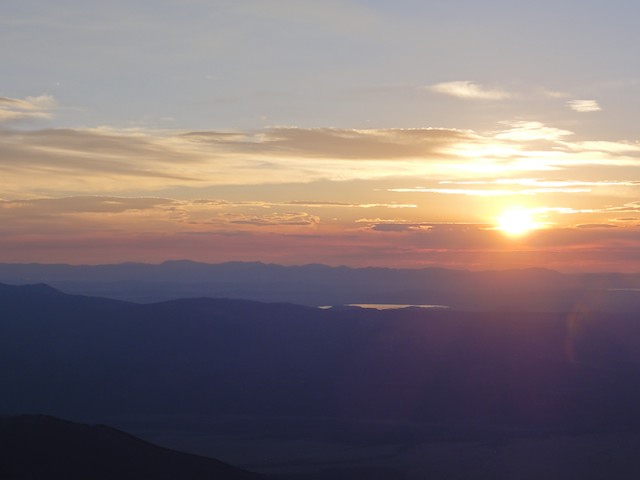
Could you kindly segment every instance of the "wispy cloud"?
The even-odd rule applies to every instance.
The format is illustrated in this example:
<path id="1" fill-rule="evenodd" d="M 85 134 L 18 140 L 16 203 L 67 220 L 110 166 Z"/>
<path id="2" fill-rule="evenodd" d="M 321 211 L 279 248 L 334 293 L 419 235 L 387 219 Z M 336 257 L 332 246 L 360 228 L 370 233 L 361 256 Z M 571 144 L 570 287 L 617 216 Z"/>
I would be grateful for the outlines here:
<path id="1" fill-rule="evenodd" d="M 598 152 L 607 154 L 622 155 L 635 155 L 640 153 L 640 143 L 636 142 L 622 142 L 600 141 L 580 141 L 578 142 L 562 142 L 563 147 L 574 152 Z"/>
<path id="2" fill-rule="evenodd" d="M 407 192 L 415 192 L 478 196 L 501 196 L 522 195 L 531 196 L 552 193 L 577 194 L 591 193 L 596 189 L 605 189 L 609 190 L 616 187 L 640 187 L 640 181 L 588 181 L 566 180 L 546 180 L 526 178 L 510 178 L 506 179 L 497 179 L 489 181 L 442 181 L 438 183 L 448 187 L 420 187 L 396 189 L 390 191 Z M 503 188 L 503 187 L 521 187 L 523 188 Z M 471 186 L 483 188 L 468 188 Z"/>
<path id="3" fill-rule="evenodd" d="M 640 181 L 607 181 L 609 180 L 595 181 L 567 180 L 547 180 L 532 178 L 507 178 L 503 179 L 463 181 L 453 181 L 451 180 L 438 182 L 441 184 L 466 185 L 508 185 L 531 186 L 547 188 L 556 188 L 573 187 L 577 186 L 582 187 L 613 186 L 640 186 Z"/>
<path id="4" fill-rule="evenodd" d="M 56 101 L 51 95 L 42 95 L 35 97 L 27 97 L 23 99 L 4 97 L 0 97 L 0 123 L 15 121 L 49 119 L 53 117 L 51 110 L 56 107 Z"/>
<path id="5" fill-rule="evenodd" d="M 547 126 L 540 122 L 530 121 L 519 121 L 512 123 L 507 123 L 507 128 L 497 133 L 494 137 L 499 140 L 507 140 L 517 142 L 536 141 L 541 140 L 556 141 L 564 137 L 574 134 L 570 131 Z"/>
<path id="6" fill-rule="evenodd" d="M 433 227 L 427 224 L 395 223 L 377 223 L 368 227 L 369 230 L 380 232 L 407 232 L 424 231 L 431 230 Z"/>
<path id="7" fill-rule="evenodd" d="M 334 202 L 303 201 L 302 201 L 293 201 L 289 202 L 271 205 L 291 205 L 315 208 L 363 208 L 367 209 L 372 208 L 388 208 L 393 209 L 416 208 L 417 204 L 395 203 L 356 203 Z"/>
<path id="8" fill-rule="evenodd" d="M 304 211 L 292 211 L 281 204 L 265 202 L 233 201 L 206 199 L 188 201 L 165 198 L 139 197 L 80 196 L 29 200 L 0 201 L 0 221 L 3 225 L 0 237 L 9 237 L 24 233 L 54 236 L 58 234 L 79 234 L 127 236 L 162 232 L 166 234 L 211 232 L 212 228 L 219 232 L 278 231 L 282 234 L 282 229 L 313 228 L 320 224 L 320 216 Z"/>
<path id="9" fill-rule="evenodd" d="M 536 90 L 539 94 L 545 97 L 552 98 L 560 99 L 561 98 L 565 98 L 569 96 L 569 94 L 565 92 L 561 91 L 552 90 L 545 88 L 540 88 Z"/>
<path id="10" fill-rule="evenodd" d="M 430 178 L 434 180 L 460 180 L 482 177 L 538 176 L 540 172 L 563 171 L 572 176 L 575 168 L 586 165 L 605 168 L 640 166 L 640 143 L 624 141 L 572 141 L 572 132 L 536 122 L 522 121 L 503 125 L 500 130 L 489 132 L 436 128 L 403 129 L 273 128 L 256 131 L 221 132 L 217 131 L 176 132 L 133 129 L 119 130 L 109 128 L 22 130 L 0 129 L 0 188 L 5 198 L 36 198 L 94 194 L 124 196 L 134 192 L 152 196 L 164 189 L 211 187 L 217 185 L 254 185 L 327 181 L 360 181 L 393 178 Z M 372 207 L 405 208 L 390 202 L 339 202 L 341 206 L 368 205 Z M 589 185 L 537 185 L 536 189 L 589 188 Z M 313 202 L 301 202 L 311 208 Z M 5 100 L 4 105 L 17 103 Z"/>
<path id="11" fill-rule="evenodd" d="M 572 187 L 543 187 L 534 189 L 494 189 L 496 188 L 486 189 L 452 188 L 407 188 L 391 189 L 388 191 L 399 192 L 413 192 L 471 196 L 488 197 L 513 196 L 521 195 L 530 196 L 552 193 L 588 193 L 592 190 L 588 188 Z"/>
<path id="12" fill-rule="evenodd" d="M 55 107 L 56 103 L 53 97 L 49 95 L 43 95 L 35 97 L 29 96 L 24 99 L 20 99 L 5 97 L 0 97 L 0 106 L 30 111 L 37 110 L 50 109 Z"/>
<path id="13" fill-rule="evenodd" d="M 472 142 L 477 136 L 471 132 L 449 129 L 408 129 L 374 130 L 277 128 L 254 132 L 170 132 L 99 128 L 95 129 L 52 129 L 28 131 L 0 130 L 0 155 L 3 159 L 0 169 L 0 186 L 5 196 L 12 197 L 34 194 L 51 196 L 90 193 L 121 194 L 132 190 L 145 192 L 168 187 L 276 183 L 306 183 L 322 179 L 341 180 L 380 178 L 390 175 L 407 175 L 424 174 L 433 167 L 430 162 L 443 161 L 451 155 L 446 151 L 462 141 Z"/>
<path id="14" fill-rule="evenodd" d="M 470 81 L 452 81 L 435 84 L 428 87 L 428 89 L 436 93 L 447 95 L 464 99 L 479 100 L 501 100 L 513 97 L 510 93 L 504 90 L 487 88 L 477 83 Z"/>
<path id="15" fill-rule="evenodd" d="M 485 197 L 530 196 L 549 194 L 586 194 L 594 192 L 599 192 L 614 195 L 620 193 L 620 187 L 628 187 L 628 189 L 640 189 L 640 181 L 609 181 L 547 180 L 531 178 L 502 178 L 504 179 L 463 181 L 449 180 L 440 181 L 434 186 L 424 186 L 393 188 L 387 190 L 391 192 L 406 193 L 423 193 Z"/>
<path id="16" fill-rule="evenodd" d="M 576 225 L 576 228 L 585 229 L 593 229 L 612 228 L 618 228 L 618 226 L 616 225 L 600 223 L 594 223 L 592 224 L 580 224 Z"/>
<path id="17" fill-rule="evenodd" d="M 451 188 L 437 188 L 415 187 L 413 188 L 400 188 L 388 189 L 392 192 L 405 193 L 429 193 L 474 196 L 485 196 L 489 197 L 496 196 L 507 196 L 521 194 L 525 194 L 516 190 L 494 189 L 480 189 L 458 188 L 455 189 Z"/>
<path id="18" fill-rule="evenodd" d="M 625 204 L 621 206 L 615 206 L 607 208 L 606 211 L 610 212 L 625 213 L 640 213 L 640 201 L 630 202 Z"/>
<path id="19" fill-rule="evenodd" d="M 252 215 L 229 213 L 221 216 L 229 223 L 240 225 L 249 225 L 261 227 L 266 226 L 314 226 L 320 223 L 320 217 L 304 212 L 285 212 L 283 213 L 272 213 L 260 216 Z"/>
<path id="20" fill-rule="evenodd" d="M 478 138 L 473 132 L 455 129 L 435 128 L 381 129 L 293 128 L 277 127 L 254 133 L 236 134 L 221 134 L 217 132 L 196 132 L 185 134 L 186 138 L 204 145 L 214 145 L 219 148 L 228 147 L 236 152 L 274 154 L 288 156 L 302 155 L 328 158 L 351 159 L 388 159 L 411 158 L 434 154 L 453 144 L 463 141 L 471 141 Z"/>
<path id="21" fill-rule="evenodd" d="M 65 214 L 90 213 L 120 213 L 133 210 L 142 210 L 174 204 L 173 200 L 161 198 L 145 197 L 128 198 L 122 197 L 98 196 L 80 196 L 76 197 L 69 197 L 23 200 L 0 201 L 0 214 L 15 212 L 22 217 L 31 214 L 43 215 L 48 214 L 60 215 Z"/>
<path id="22" fill-rule="evenodd" d="M 572 100 L 567 102 L 568 107 L 576 112 L 585 113 L 592 112 L 596 112 L 601 110 L 600 106 L 596 100 Z"/>

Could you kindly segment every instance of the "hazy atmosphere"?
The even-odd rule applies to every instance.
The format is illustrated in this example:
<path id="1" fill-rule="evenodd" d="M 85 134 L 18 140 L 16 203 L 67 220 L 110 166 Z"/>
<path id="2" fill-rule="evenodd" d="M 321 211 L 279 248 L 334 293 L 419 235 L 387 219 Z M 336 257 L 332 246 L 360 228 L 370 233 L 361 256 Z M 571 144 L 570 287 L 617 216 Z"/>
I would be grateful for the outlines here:
<path id="1" fill-rule="evenodd" d="M 68 263 L 156 262 L 181 258 L 210 262 L 237 260 L 299 264 L 317 262 L 331 265 L 408 267 L 443 266 L 475 269 L 544 266 L 564 271 L 636 271 L 640 265 L 640 132 L 640 67 L 633 50 L 640 42 L 637 4 L 631 1 L 447 1 L 173 0 L 104 2 L 23 0 L 4 2 L 0 22 L 0 199 L 0 262 Z"/>
<path id="2" fill-rule="evenodd" d="M 5 0 L 0 2 L 0 472 L 1 480 L 212 480 L 549 480 L 640 479 L 640 189 L 640 2 L 628 0 L 426 0 Z"/>

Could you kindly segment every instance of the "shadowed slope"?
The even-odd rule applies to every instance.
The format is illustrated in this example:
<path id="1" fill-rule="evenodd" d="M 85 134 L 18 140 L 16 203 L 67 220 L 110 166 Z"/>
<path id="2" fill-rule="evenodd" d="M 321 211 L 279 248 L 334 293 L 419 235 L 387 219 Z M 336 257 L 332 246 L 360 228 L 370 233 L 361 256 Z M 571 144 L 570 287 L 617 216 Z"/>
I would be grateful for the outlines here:
<path id="1" fill-rule="evenodd" d="M 266 477 L 241 470 L 216 460 L 162 448 L 136 438 L 118 430 L 102 425 L 92 426 L 70 422 L 47 416 L 19 416 L 15 417 L 0 417 L 0 477 L 4 480 L 138 480 L 142 479 L 157 480 L 258 480 Z"/>

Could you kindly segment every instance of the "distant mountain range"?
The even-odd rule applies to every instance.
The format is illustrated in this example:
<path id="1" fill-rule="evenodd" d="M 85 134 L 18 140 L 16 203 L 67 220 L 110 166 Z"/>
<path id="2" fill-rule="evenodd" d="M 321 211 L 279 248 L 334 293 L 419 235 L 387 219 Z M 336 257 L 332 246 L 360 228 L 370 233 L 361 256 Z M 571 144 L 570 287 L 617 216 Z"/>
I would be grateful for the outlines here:
<path id="1" fill-rule="evenodd" d="M 266 476 L 251 473 L 212 459 L 179 452 L 159 447 L 112 428 L 102 425 L 86 425 L 40 415 L 25 415 L 10 417 L 0 417 L 0 477 L 4 480 L 173 480 L 181 479 L 196 480 L 267 480 Z"/>
<path id="2" fill-rule="evenodd" d="M 0 282 L 15 284 L 45 283 L 68 293 L 102 296 L 117 299 L 147 303 L 183 298 L 204 297 L 233 298 L 269 302 L 287 302 L 311 306 L 355 304 L 432 304 L 445 305 L 458 310 L 487 311 L 503 310 L 564 312 L 577 309 L 625 312 L 640 311 L 640 274 L 601 273 L 597 274 L 567 274 L 541 269 L 481 271 L 450 270 L 437 268 L 409 269 L 331 267 L 323 265 L 284 266 L 270 264 L 233 262 L 218 264 L 207 264 L 188 261 L 169 261 L 158 265 L 129 263 L 110 265 L 81 266 L 38 264 L 0 264 Z"/>
<path id="3" fill-rule="evenodd" d="M 636 315 L 575 311 L 563 313 L 468 312 L 412 309 L 379 311 L 360 309 L 320 309 L 288 304 L 218 299 L 188 299 L 146 304 L 63 294 L 45 285 L 23 286 L 0 285 L 0 414 L 45 413 L 73 419 L 120 414 L 293 416 L 435 425 L 453 429 L 468 425 L 515 430 L 593 431 L 640 428 L 640 324 Z"/>
<path id="4" fill-rule="evenodd" d="M 187 445 L 190 452 L 203 453 L 258 472 L 309 472 L 284 479 L 418 478 L 497 479 L 504 465 L 519 475 L 507 478 L 570 478 L 576 461 L 582 462 L 581 473 L 613 471 L 607 455 L 616 445 L 625 446 L 615 455 L 618 473 L 640 472 L 635 453 L 640 441 L 640 328 L 637 313 L 597 312 L 580 305 L 564 312 L 528 312 L 508 310 L 476 312 L 448 309 L 373 310 L 357 308 L 322 309 L 292 304 L 206 298 L 184 299 L 148 304 L 64 293 L 44 284 L 20 286 L 0 284 L 0 415 L 42 414 L 109 424 L 114 418 L 164 445 Z M 547 475 L 535 449 L 558 456 L 556 473 Z M 408 474 L 404 454 L 416 450 L 410 461 L 422 473 Z M 208 440 L 227 431 L 231 436 L 209 446 Z M 384 467 L 391 451 L 399 460 Z M 282 451 L 279 461 L 269 459 L 275 450 Z M 371 452 L 364 462 L 358 452 Z M 358 461 L 346 462 L 346 454 Z"/>

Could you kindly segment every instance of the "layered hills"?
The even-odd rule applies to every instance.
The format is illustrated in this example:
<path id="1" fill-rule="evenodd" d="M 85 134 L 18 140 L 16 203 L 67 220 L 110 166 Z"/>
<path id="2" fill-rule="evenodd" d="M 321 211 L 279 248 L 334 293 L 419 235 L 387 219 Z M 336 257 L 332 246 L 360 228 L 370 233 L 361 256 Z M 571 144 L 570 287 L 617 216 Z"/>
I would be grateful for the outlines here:
<path id="1" fill-rule="evenodd" d="M 525 479 L 528 471 L 550 478 L 567 478 L 578 459 L 583 462 L 580 473 L 613 471 L 612 458 L 624 474 L 640 472 L 632 454 L 640 436 L 640 325 L 634 312 L 604 312 L 579 306 L 566 311 L 419 309 L 376 310 L 359 308 L 319 308 L 290 304 L 207 298 L 193 298 L 146 304 L 64 293 L 44 284 L 19 286 L 2 284 L 0 290 L 0 415 L 43 414 L 124 426 L 166 446 L 181 446 L 257 472 L 290 473 L 289 479 L 352 478 L 427 478 L 435 472 L 455 479 L 494 478 L 505 465 Z M 546 475 L 541 452 L 553 452 L 559 465 L 555 474 Z M 391 469 L 383 463 L 391 457 L 398 461 Z"/>
<path id="2" fill-rule="evenodd" d="M 169 261 L 158 265 L 129 263 L 106 265 L 0 264 L 0 282 L 15 284 L 46 283 L 68 293 L 93 295 L 146 303 L 190 297 L 226 297 L 268 302 L 287 302 L 312 306 L 352 304 L 437 304 L 470 311 L 485 311 L 505 309 L 534 312 L 543 311 L 566 312 L 578 307 L 606 311 L 638 311 L 640 307 L 640 275 L 613 273 L 567 274 L 544 269 L 473 271 L 436 268 L 407 269 L 331 267 L 317 264 L 298 266 L 235 262 L 209 264 L 186 261 Z"/>
<path id="3" fill-rule="evenodd" d="M 144 304 L 64 294 L 46 286 L 4 286 L 0 286 L 0 381 L 5 388 L 0 401 L 0 413 L 44 413 L 75 418 L 81 414 L 241 414 L 344 418 L 445 425 L 488 425 L 502 428 L 591 430 L 640 427 L 640 325 L 633 314 L 572 311 L 563 313 L 489 312 L 412 309 L 380 311 L 364 309 L 320 309 L 288 304 L 200 298 Z"/>

